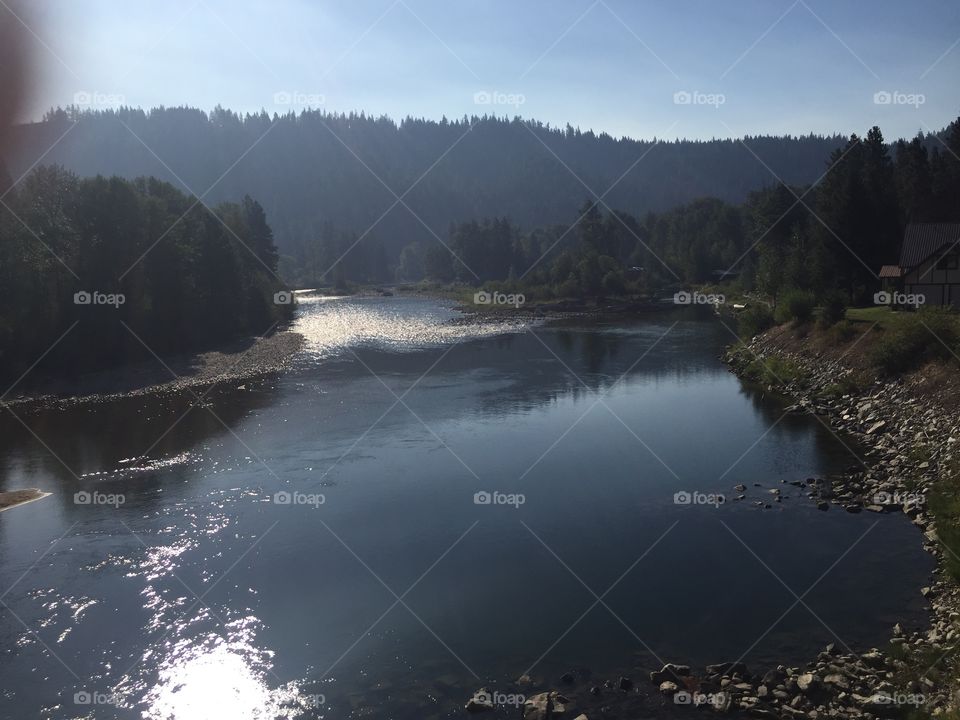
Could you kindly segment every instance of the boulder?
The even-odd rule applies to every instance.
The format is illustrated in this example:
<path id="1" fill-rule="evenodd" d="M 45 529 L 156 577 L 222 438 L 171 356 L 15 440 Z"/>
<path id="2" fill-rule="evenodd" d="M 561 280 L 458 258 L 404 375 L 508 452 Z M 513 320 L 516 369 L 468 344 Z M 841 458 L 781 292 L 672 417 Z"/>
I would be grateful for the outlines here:
<path id="1" fill-rule="evenodd" d="M 524 720 L 546 720 L 561 715 L 567 711 L 570 701 L 565 697 L 554 691 L 538 694 L 526 700 L 523 709 Z"/>
<path id="2" fill-rule="evenodd" d="M 820 678 L 816 675 L 812 673 L 804 673 L 799 676 L 796 681 L 799 689 L 804 693 L 814 691 L 820 687 Z"/>
<path id="3" fill-rule="evenodd" d="M 490 711 L 494 710 L 493 695 L 486 689 L 481 687 L 467 703 L 465 707 L 466 711 L 470 713 L 476 713 Z"/>
<path id="4" fill-rule="evenodd" d="M 744 662 L 735 662 L 731 663 L 719 663 L 706 666 L 706 671 L 708 675 L 729 675 L 738 674 L 744 677 L 747 677 L 747 668 Z"/>

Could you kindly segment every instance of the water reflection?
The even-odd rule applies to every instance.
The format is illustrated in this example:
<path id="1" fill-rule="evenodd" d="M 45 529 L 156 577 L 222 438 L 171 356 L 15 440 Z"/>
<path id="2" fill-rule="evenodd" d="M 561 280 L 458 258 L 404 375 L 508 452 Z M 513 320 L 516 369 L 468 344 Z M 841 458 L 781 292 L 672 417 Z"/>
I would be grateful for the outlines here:
<path id="1" fill-rule="evenodd" d="M 308 305 L 298 328 L 310 334 L 311 348 L 287 375 L 211 392 L 211 408 L 228 428 L 184 394 L 25 414 L 25 421 L 61 456 L 69 471 L 11 417 L 0 419 L 0 470 L 7 485 L 40 485 L 58 495 L 0 516 L 0 587 L 16 586 L 4 600 L 40 638 L 0 612 L 0 663 L 15 716 L 60 718 L 353 717 L 456 717 L 481 681 L 502 687 L 535 662 L 534 676 L 550 679 L 576 666 L 607 674 L 656 661 L 601 607 L 556 641 L 593 599 L 524 524 L 598 594 L 608 587 L 676 521 L 678 527 L 606 597 L 612 609 L 664 659 L 702 663 L 735 658 L 772 625 L 794 599 L 733 536 L 738 535 L 799 594 L 876 521 L 881 522 L 805 600 L 853 646 L 875 643 L 895 621 L 922 617 L 918 586 L 930 563 L 904 518 L 817 512 L 787 480 L 837 470 L 852 459 L 816 420 L 782 414 L 783 407 L 737 381 L 715 360 L 727 331 L 684 315 L 652 316 L 630 323 L 436 330 L 450 309 L 421 301 L 371 299 Z M 750 663 L 803 659 L 832 638 L 803 608 L 791 613 L 750 652 Z M 733 502 L 721 509 L 679 508 L 671 501 L 677 489 L 728 489 L 741 480 L 749 485 L 750 502 L 782 487 L 783 503 L 767 513 Z M 478 489 L 525 492 L 523 509 L 480 507 L 471 501 Z M 125 492 L 120 506 L 75 505 L 74 491 Z M 277 491 L 326 494 L 320 507 L 275 503 Z M 70 699 L 84 690 L 119 698 L 120 706 L 78 707 Z M 400 593 L 423 577 L 405 599 L 416 618 L 383 585 Z M 868 609 L 857 600 L 865 593 L 876 599 Z M 475 525 L 448 556 L 442 552 Z M 44 644 L 54 650 L 76 677 L 50 655 Z"/>

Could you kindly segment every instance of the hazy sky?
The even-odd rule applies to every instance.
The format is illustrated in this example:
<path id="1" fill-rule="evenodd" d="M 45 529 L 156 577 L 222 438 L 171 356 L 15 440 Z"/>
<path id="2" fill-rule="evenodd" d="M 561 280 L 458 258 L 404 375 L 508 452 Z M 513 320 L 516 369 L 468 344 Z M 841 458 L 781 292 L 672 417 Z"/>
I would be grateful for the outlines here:
<path id="1" fill-rule="evenodd" d="M 960 3 L 955 0 L 653 0 L 338 0 L 276 0 L 253 2 L 217 0 L 42 0 L 24 20 L 38 36 L 33 45 L 39 70 L 28 115 L 37 118 L 48 108 L 80 101 L 106 107 L 117 102 L 146 107 L 183 104 L 209 109 L 218 104 L 240 111 L 284 111 L 290 106 L 321 105 L 329 110 L 435 118 L 495 112 L 637 137 L 722 137 L 747 134 L 859 133 L 878 123 L 889 139 L 943 126 L 960 114 Z"/>

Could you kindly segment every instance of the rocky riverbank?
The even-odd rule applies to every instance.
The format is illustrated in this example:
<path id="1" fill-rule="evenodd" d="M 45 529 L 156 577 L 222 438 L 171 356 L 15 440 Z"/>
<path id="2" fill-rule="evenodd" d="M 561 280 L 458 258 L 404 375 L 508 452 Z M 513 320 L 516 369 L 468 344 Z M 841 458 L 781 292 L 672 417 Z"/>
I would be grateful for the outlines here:
<path id="1" fill-rule="evenodd" d="M 960 436 L 960 417 L 954 408 L 919 391 L 924 383 L 915 378 L 864 381 L 861 369 L 832 354 L 803 348 L 789 350 L 773 331 L 731 350 L 726 359 L 734 371 L 743 374 L 758 364 L 766 368 L 770 389 L 794 400 L 786 411 L 817 414 L 863 459 L 845 474 L 807 483 L 808 494 L 821 510 L 840 509 L 849 512 L 904 512 L 918 528 L 918 541 L 938 560 L 933 584 L 917 590 L 930 602 L 931 624 L 924 632 L 905 633 L 899 624 L 892 627 L 889 646 L 857 655 L 841 654 L 830 646 L 805 668 L 783 668 L 756 679 L 742 673 L 720 678 L 720 690 L 729 691 L 729 706 L 751 711 L 752 715 L 789 718 L 904 716 L 910 714 L 937 715 L 956 710 L 955 675 L 956 646 L 960 640 L 960 590 L 947 568 L 957 556 L 941 537 L 929 499 L 952 489 L 943 487 L 957 467 L 957 441 Z M 674 677 L 663 680 L 683 688 Z M 776 370 L 787 368 L 789 377 Z M 716 691 L 715 681 L 708 690 Z"/>
<path id="2" fill-rule="evenodd" d="M 840 352 L 822 352 L 796 342 L 785 342 L 775 329 L 742 347 L 732 349 L 725 358 L 733 371 L 744 377 L 757 377 L 757 365 L 763 367 L 766 389 L 785 398 L 787 412 L 816 414 L 863 460 L 837 476 L 799 479 L 793 483 L 821 511 L 860 513 L 904 513 L 918 529 L 917 539 L 936 559 L 935 581 L 917 591 L 929 604 L 931 622 L 923 631 L 908 632 L 898 623 L 891 627 L 887 645 L 857 653 L 843 652 L 832 643 L 803 667 L 778 666 L 765 672 L 753 672 L 742 662 L 719 663 L 700 670 L 670 663 L 644 677 L 596 678 L 569 673 L 548 686 L 534 685 L 524 676 L 510 691 L 524 693 L 523 720 L 619 718 L 639 716 L 682 716 L 695 710 L 732 716 L 795 720 L 954 717 L 958 710 L 956 670 L 960 640 L 960 592 L 949 568 L 951 558 L 960 562 L 941 536 L 946 520 L 932 510 L 930 499 L 944 492 L 943 482 L 960 466 L 956 443 L 960 436 L 960 419 L 954 405 L 929 396 L 930 377 L 891 380 L 865 379 L 863 367 L 846 361 Z M 493 710 L 490 693 L 481 690 L 465 704 L 469 714 Z"/>
<path id="3" fill-rule="evenodd" d="M 87 402 L 100 402 L 148 394 L 175 393 L 190 389 L 197 391 L 221 382 L 239 382 L 283 370 L 304 344 L 304 337 L 292 331 L 281 331 L 266 337 L 256 337 L 228 345 L 210 352 L 151 360 L 72 378 L 29 377 L 18 389 L 18 394 L 1 402 L 15 407 L 19 405 L 60 407 Z"/>

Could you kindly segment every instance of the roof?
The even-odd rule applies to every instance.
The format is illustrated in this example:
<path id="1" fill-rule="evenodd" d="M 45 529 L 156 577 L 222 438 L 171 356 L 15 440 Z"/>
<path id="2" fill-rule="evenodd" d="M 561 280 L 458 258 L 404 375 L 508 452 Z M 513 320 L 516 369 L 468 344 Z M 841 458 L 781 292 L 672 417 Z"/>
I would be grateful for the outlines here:
<path id="1" fill-rule="evenodd" d="M 883 265 L 878 276 L 881 278 L 897 278 L 902 276 L 903 272 L 902 268 L 897 265 Z"/>
<path id="2" fill-rule="evenodd" d="M 907 225 L 899 264 L 901 268 L 909 268 L 916 267 L 939 251 L 960 241 L 960 223 L 925 223 Z"/>

